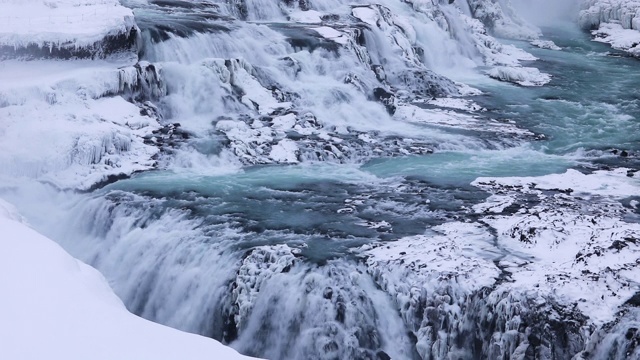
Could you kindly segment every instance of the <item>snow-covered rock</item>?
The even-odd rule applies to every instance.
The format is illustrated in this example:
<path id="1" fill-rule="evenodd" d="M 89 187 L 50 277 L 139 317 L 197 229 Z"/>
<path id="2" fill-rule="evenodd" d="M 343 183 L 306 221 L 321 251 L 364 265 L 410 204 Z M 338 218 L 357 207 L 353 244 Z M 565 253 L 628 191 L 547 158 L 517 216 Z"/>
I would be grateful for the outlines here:
<path id="1" fill-rule="evenodd" d="M 543 49 L 556 50 L 562 50 L 562 48 L 556 45 L 553 41 L 549 40 L 543 40 L 537 39 L 539 40 L 534 40 L 530 42 L 531 44 L 532 45 Z"/>
<path id="2" fill-rule="evenodd" d="M 595 324 L 599 326 L 614 319 L 621 306 L 639 290 L 635 280 L 640 274 L 637 264 L 640 259 L 640 226 L 636 223 L 625 222 L 625 218 L 635 210 L 621 205 L 620 200 L 637 193 L 640 179 L 627 176 L 627 169 L 618 169 L 611 171 L 600 171 L 587 175 L 572 169 L 562 174 L 531 178 L 480 178 L 475 181 L 475 185 L 503 195 L 506 188 L 511 194 L 511 204 L 495 212 L 502 215 L 490 215 L 481 220 L 497 230 L 499 244 L 513 254 L 519 254 L 520 260 L 506 259 L 505 263 L 517 285 L 524 289 L 532 287 L 552 295 L 562 303 L 572 303 Z M 538 205 L 521 206 L 519 197 L 534 195 L 539 201 Z"/>
<path id="3" fill-rule="evenodd" d="M 622 50 L 627 52 L 636 57 L 640 57 L 640 31 L 633 29 L 626 29 L 617 23 L 603 23 L 597 30 L 593 30 L 592 34 L 594 37 L 594 41 L 610 44 L 615 49 Z"/>
<path id="4" fill-rule="evenodd" d="M 137 29 L 131 9 L 124 7 L 116 0 L 7 0 L 0 2 L 0 59 L 13 58 L 31 59 L 38 58 L 102 58 L 118 54 L 130 58 L 135 58 Z"/>
<path id="5" fill-rule="evenodd" d="M 88 189 L 114 176 L 129 175 L 134 172 L 149 169 L 154 166 L 158 147 L 145 141 L 145 137 L 150 137 L 161 128 L 156 116 L 114 94 L 118 94 L 142 100 L 151 96 L 160 96 L 164 90 L 147 74 L 148 64 L 118 69 L 107 63 L 94 63 L 85 61 L 53 62 L 42 61 L 28 62 L 5 61 L 0 64 L 0 117 L 3 121 L 0 125 L 0 175 L 13 178 L 28 177 L 51 183 L 60 188 Z"/>
<path id="6" fill-rule="evenodd" d="M 626 51 L 635 56 L 640 56 L 640 49 L 638 46 L 640 39 L 640 1 L 634 0 L 582 0 L 582 9 L 579 14 L 579 23 L 584 29 L 591 30 L 596 40 L 602 42 L 610 44 L 614 48 Z"/>
<path id="7" fill-rule="evenodd" d="M 487 73 L 493 78 L 503 81 L 511 82 L 523 86 L 541 86 L 551 81 L 551 76 L 541 72 L 536 68 L 530 67 L 509 67 L 501 66 L 490 69 Z"/>
<path id="8" fill-rule="evenodd" d="M 617 354 L 615 358 L 635 358 L 640 356 L 637 333 L 638 320 L 637 299 L 640 289 L 637 280 L 640 276 L 640 225 L 626 219 L 637 215 L 637 204 L 623 202 L 626 197 L 639 193 L 640 177 L 623 169 L 583 174 L 572 169 L 563 174 L 518 178 L 479 178 L 473 184 L 493 194 L 470 210 L 480 218 L 466 222 L 450 222 L 434 227 L 424 235 L 404 238 L 391 242 L 363 246 L 359 251 L 376 283 L 391 295 L 404 320 L 417 339 L 416 348 L 422 358 L 446 359 L 452 356 L 463 358 L 554 358 L 599 359 L 606 354 Z"/>
<path id="9" fill-rule="evenodd" d="M 0 287 L 3 295 L 0 299 L 0 337 L 2 341 L 0 348 L 0 358 L 11 359 L 118 359 L 250 359 L 212 339 L 175 330 L 143 319 L 128 312 L 119 298 L 115 295 L 102 275 L 95 269 L 73 258 L 58 245 L 29 227 L 12 206 L 0 199 L 0 271 L 3 275 L 0 279 Z"/>

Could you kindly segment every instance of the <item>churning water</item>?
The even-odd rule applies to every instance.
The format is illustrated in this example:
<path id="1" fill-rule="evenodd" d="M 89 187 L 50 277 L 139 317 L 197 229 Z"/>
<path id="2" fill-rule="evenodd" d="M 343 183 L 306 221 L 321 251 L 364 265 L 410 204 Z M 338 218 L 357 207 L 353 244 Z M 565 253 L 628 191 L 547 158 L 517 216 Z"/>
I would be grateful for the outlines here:
<path id="1" fill-rule="evenodd" d="M 480 57 L 461 39 L 454 44 L 441 29 L 419 28 L 418 36 L 433 49 L 424 62 L 431 68 L 447 67 L 447 59 L 455 56 L 467 82 L 484 93 L 471 99 L 488 110 L 483 115 L 534 133 L 526 138 L 481 131 L 402 122 L 390 117 L 382 105 L 370 102 L 360 91 L 340 81 L 348 71 L 361 71 L 354 53 L 338 50 L 335 45 L 282 22 L 282 11 L 271 2 L 255 0 L 238 9 L 233 1 L 214 3 L 218 10 L 210 13 L 203 2 L 187 6 L 178 1 L 155 2 L 177 11 L 142 6 L 135 11 L 146 42 L 142 55 L 145 60 L 163 62 L 169 95 L 159 104 L 170 119 L 196 135 L 165 160 L 167 169 L 142 173 L 87 194 L 64 192 L 53 195 L 46 185 L 2 195 L 18 203 L 34 225 L 66 247 L 75 256 L 100 269 L 131 311 L 151 320 L 222 340 L 244 353 L 274 359 L 349 359 L 420 358 L 411 321 L 405 318 L 352 250 L 368 244 L 428 233 L 433 226 L 472 218 L 467 209 L 485 200 L 488 194 L 469 184 L 479 176 L 535 176 L 563 172 L 572 167 L 587 171 L 614 165 L 640 170 L 639 160 L 620 154 L 640 151 L 640 96 L 635 85 L 640 83 L 639 63 L 590 40 L 589 36 L 569 26 L 544 29 L 544 34 L 564 50 L 554 51 L 534 48 L 523 42 L 513 42 L 541 59 L 534 64 L 554 77 L 549 85 L 538 88 L 517 87 L 469 73 Z M 343 130 L 374 131 L 393 137 L 412 137 L 432 146 L 434 153 L 377 157 L 369 153 L 334 162 L 309 161 L 287 165 L 246 165 L 225 151 L 211 124 L 242 109 L 214 79 L 221 74 L 204 71 L 198 62 L 210 58 L 244 58 L 275 84 L 300 95 L 298 104 L 313 112 L 319 121 Z M 392 63 L 392 50 L 376 42 L 376 33 L 366 33 L 370 53 L 388 59 L 387 69 L 406 66 Z M 347 5 L 330 1 L 315 6 L 319 10 Z M 480 357 L 478 350 L 469 344 L 465 357 Z M 246 23 L 224 20 L 225 16 L 246 19 Z M 407 7 L 395 5 L 394 11 L 407 12 Z"/>

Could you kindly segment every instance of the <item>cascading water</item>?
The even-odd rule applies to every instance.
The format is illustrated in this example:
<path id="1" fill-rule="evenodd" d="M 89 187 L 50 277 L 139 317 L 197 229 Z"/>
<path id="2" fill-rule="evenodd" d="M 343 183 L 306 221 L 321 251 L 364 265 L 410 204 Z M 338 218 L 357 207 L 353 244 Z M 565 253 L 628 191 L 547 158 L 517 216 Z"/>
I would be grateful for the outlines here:
<path id="1" fill-rule="evenodd" d="M 633 59 L 605 56 L 607 49 L 572 28 L 553 28 L 547 34 L 563 51 L 537 49 L 522 41 L 510 41 L 545 61 L 534 63 L 555 80 L 547 87 L 528 88 L 497 82 L 479 73 L 497 68 L 524 73 L 520 83 L 540 85 L 530 72 L 533 56 L 489 36 L 485 25 L 502 34 L 509 26 L 520 39 L 538 35 L 508 10 L 508 2 L 476 1 L 349 2 L 341 1 L 123 1 L 134 10 L 140 31 L 140 64 L 120 70 L 111 94 L 121 94 L 161 122 L 143 142 L 160 150 L 152 156 L 156 169 L 112 182 L 85 194 L 51 188 L 48 184 L 2 186 L 0 196 L 15 203 L 35 226 L 81 259 L 101 270 L 130 310 L 144 318 L 224 341 L 242 353 L 272 359 L 571 359 L 632 358 L 638 354 L 637 257 L 640 235 L 638 185 L 638 98 L 631 85 L 640 78 L 640 69 Z M 112 146 L 130 152 L 129 137 L 104 137 L 99 144 L 80 148 L 75 163 L 99 164 Z M 574 243 L 570 230 L 589 241 Z M 568 170 L 566 178 L 545 178 Z M 602 301 L 608 310 L 591 311 Z M 616 84 L 601 92 L 601 83 Z M 583 188 L 593 180 L 601 186 Z"/>

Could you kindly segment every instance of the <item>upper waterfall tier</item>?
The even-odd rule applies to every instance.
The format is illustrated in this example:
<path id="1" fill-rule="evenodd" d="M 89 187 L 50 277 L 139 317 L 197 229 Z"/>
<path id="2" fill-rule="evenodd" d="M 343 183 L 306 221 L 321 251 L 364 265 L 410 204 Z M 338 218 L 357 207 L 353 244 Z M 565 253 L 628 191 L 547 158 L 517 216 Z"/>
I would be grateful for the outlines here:
<path id="1" fill-rule="evenodd" d="M 0 22 L 0 103 L 1 131 L 0 176 L 37 178 L 63 188 L 87 189 L 142 170 L 188 163 L 213 155 L 233 157 L 241 164 L 297 163 L 319 161 L 356 162 L 378 157 L 429 153 L 439 149 L 505 147 L 536 136 L 532 132 L 484 116 L 482 108 L 470 101 L 438 100 L 480 94 L 477 90 L 442 75 L 480 71 L 491 77 L 523 86 L 541 86 L 552 79 L 529 65 L 537 58 L 490 35 L 490 30 L 506 35 L 508 26 L 520 39 L 538 36 L 505 4 L 478 1 L 402 2 L 383 0 L 380 4 L 352 3 L 342 0 L 303 2 L 240 0 L 235 2 L 125 1 L 126 9 L 115 0 L 33 1 L 7 1 L 0 3 L 0 10 L 8 19 Z M 485 133 L 481 140 L 459 136 L 459 130 Z M 192 142 L 183 147 L 188 137 L 216 144 L 204 147 Z M 45 139 L 26 149 L 22 145 L 26 139 Z M 185 147 L 178 157 L 163 156 Z M 143 60 L 135 65 L 139 53 Z"/>

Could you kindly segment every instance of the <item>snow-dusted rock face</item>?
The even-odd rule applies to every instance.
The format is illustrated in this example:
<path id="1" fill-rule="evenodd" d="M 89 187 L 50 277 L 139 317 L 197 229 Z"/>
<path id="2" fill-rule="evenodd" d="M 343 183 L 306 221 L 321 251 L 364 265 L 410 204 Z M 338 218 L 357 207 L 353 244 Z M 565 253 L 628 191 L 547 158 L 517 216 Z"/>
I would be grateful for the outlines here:
<path id="1" fill-rule="evenodd" d="M 136 41 L 138 32 L 131 10 L 124 7 L 116 0 L 7 0 L 0 3 L 0 13 L 2 17 L 0 24 L 0 60 L 16 58 L 23 59 L 57 58 L 61 59 L 82 58 L 103 58 L 113 56 L 123 56 L 131 58 L 137 49 Z"/>
<path id="2" fill-rule="evenodd" d="M 600 171 L 587 175 L 571 170 L 564 174 L 532 178 L 479 178 L 474 184 L 494 194 L 471 210 L 480 217 L 476 222 L 462 223 L 451 222 L 432 229 L 434 233 L 361 248 L 368 270 L 380 286 L 395 299 L 396 306 L 418 339 L 416 347 L 422 359 L 474 358 L 568 359 L 635 358 L 639 358 L 637 297 L 640 292 L 636 281 L 640 276 L 640 226 L 635 222 L 626 222 L 628 217 L 637 217 L 637 201 L 624 205 L 619 200 L 637 192 L 640 178 L 624 168 L 613 171 Z"/>
<path id="3" fill-rule="evenodd" d="M 582 7 L 579 16 L 580 25 L 585 29 L 592 30 L 595 40 L 610 44 L 614 48 L 626 51 L 635 56 L 640 56 L 640 47 L 637 46 L 640 42 L 640 2 L 633 0 L 583 0 Z"/>
<path id="4" fill-rule="evenodd" d="M 251 359 L 215 341 L 201 336 L 182 332 L 150 322 L 128 312 L 119 298 L 115 295 L 102 275 L 93 268 L 73 258 L 58 245 L 30 228 L 24 221 L 13 206 L 0 199 L 0 271 L 4 274 L 0 279 L 0 285 L 3 295 L 0 301 L 0 335 L 2 342 L 0 357 L 4 359 L 16 359 L 33 360 L 46 358 L 59 359 L 194 359 Z M 45 336 L 40 336 L 33 332 L 35 328 Z"/>

